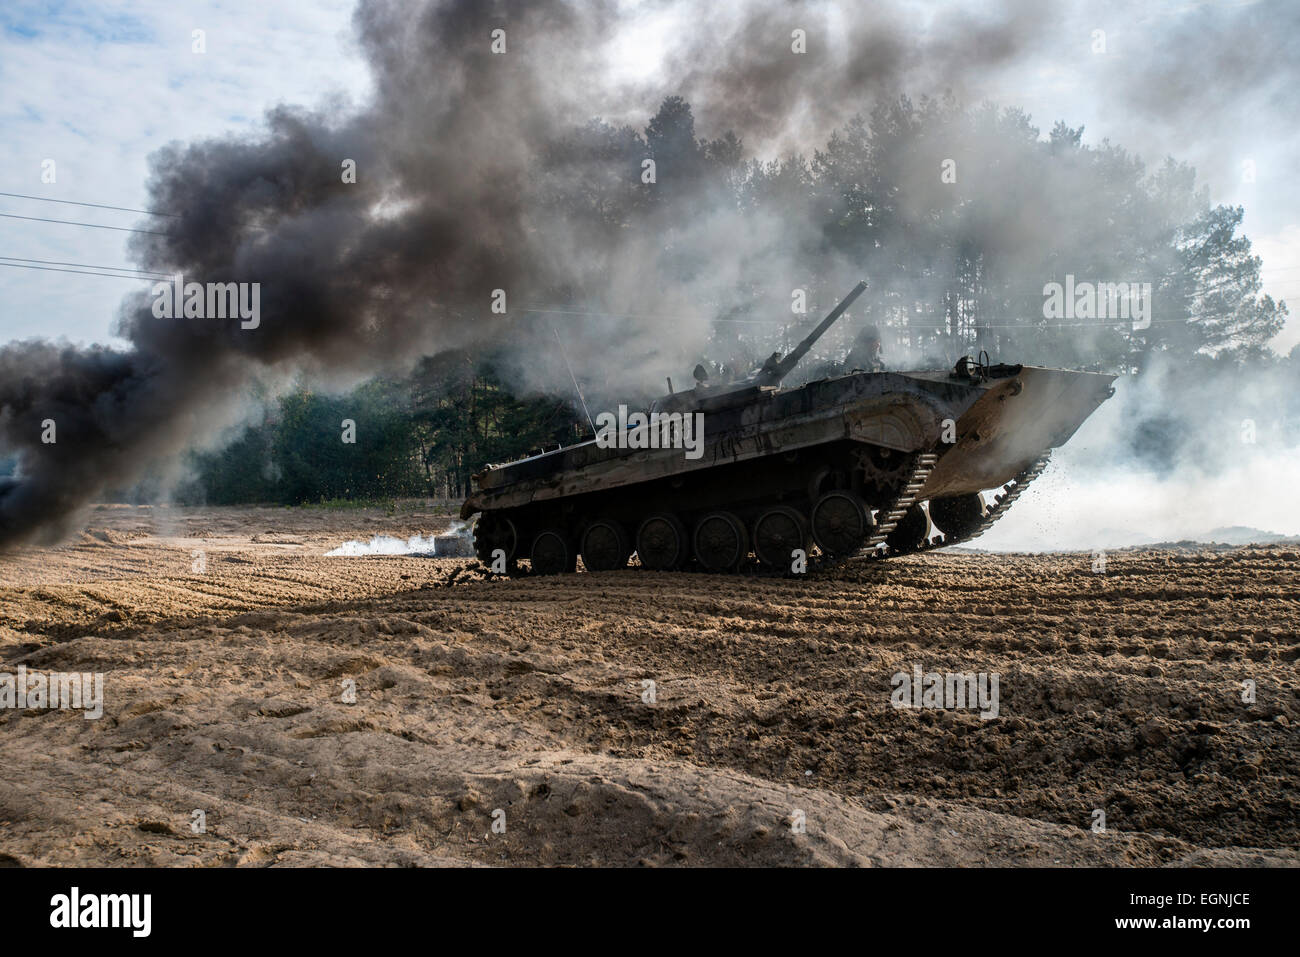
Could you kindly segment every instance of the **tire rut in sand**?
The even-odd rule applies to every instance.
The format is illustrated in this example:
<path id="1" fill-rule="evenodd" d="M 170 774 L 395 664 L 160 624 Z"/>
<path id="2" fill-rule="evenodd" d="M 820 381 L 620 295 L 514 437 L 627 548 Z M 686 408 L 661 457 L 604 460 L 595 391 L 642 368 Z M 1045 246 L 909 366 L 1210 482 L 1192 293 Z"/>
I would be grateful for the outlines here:
<path id="1" fill-rule="evenodd" d="M 932 553 L 887 563 L 849 563 L 825 578 L 790 580 L 631 571 L 539 579 L 485 580 L 469 562 L 338 558 L 250 551 L 247 564 L 214 559 L 209 579 L 174 576 L 175 549 L 157 553 L 151 572 L 125 581 L 0 587 L 2 665 L 107 672 L 109 700 L 101 723 L 65 713 L 0 715 L 3 758 L 25 786 L 2 810 L 14 824 L 6 854 L 33 863 L 60 833 L 65 860 L 116 862 L 292 863 L 387 862 L 819 863 L 1222 862 L 1252 846 L 1299 861 L 1297 650 L 1300 613 L 1297 561 L 1274 549 L 1113 552 L 1105 575 L 1092 575 L 1089 555 L 1008 556 Z M 999 715 L 890 707 L 891 677 L 919 665 L 926 671 L 999 673 Z M 92 550 L 108 563 L 118 545 L 101 544 L 58 559 L 84 574 Z M 204 839 L 187 836 L 187 813 L 205 805 L 216 823 Z M 809 814 L 810 832 L 796 840 L 785 818 L 796 806 Z M 491 811 L 502 806 L 511 825 L 504 836 L 491 833 Z M 1092 809 L 1106 810 L 1108 834 L 1091 835 Z M 355 682 L 356 704 L 341 701 L 342 681 Z M 1255 682 L 1256 703 L 1241 701 L 1245 680 Z M 93 822 L 74 807 L 103 808 Z"/>

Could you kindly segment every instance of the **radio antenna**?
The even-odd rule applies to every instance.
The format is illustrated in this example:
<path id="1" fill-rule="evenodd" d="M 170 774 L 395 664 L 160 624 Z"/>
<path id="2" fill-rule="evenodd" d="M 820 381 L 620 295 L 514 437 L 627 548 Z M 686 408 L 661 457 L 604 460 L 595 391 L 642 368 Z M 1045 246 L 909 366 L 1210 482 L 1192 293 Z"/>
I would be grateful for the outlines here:
<path id="1" fill-rule="evenodd" d="M 581 389 L 577 381 L 564 349 L 562 341 L 558 333 L 557 328 L 553 325 L 552 330 L 559 346 L 560 352 L 567 370 L 569 373 L 579 400 L 592 432 L 595 433 L 596 429 L 593 422 Z"/>

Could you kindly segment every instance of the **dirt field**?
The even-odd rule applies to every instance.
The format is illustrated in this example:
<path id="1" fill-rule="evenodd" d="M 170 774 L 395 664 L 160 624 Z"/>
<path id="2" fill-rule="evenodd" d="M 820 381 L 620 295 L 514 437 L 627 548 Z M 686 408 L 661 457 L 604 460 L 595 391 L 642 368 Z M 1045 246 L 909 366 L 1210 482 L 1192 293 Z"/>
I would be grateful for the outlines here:
<path id="1" fill-rule="evenodd" d="M 104 717 L 48 709 L 0 710 L 0 856 L 6 863 L 111 865 L 428 864 L 1294 865 L 1300 862 L 1300 685 L 1300 562 L 1289 548 L 1139 550 L 1110 553 L 1104 574 L 1093 574 L 1091 555 L 1021 556 L 937 553 L 882 563 L 854 563 L 820 580 L 777 580 L 631 572 L 488 581 L 466 560 L 403 557 L 324 558 L 343 540 L 440 531 L 448 521 L 429 511 L 99 508 L 78 542 L 0 556 L 0 670 L 104 672 Z M 922 670 L 999 674 L 999 714 L 891 707 L 891 676 Z M 1105 812 L 1105 833 L 1093 832 L 1094 809 Z M 1255 682 L 1255 704 L 1241 701 L 1246 680 Z M 194 810 L 205 813 L 206 830 L 193 832 Z M 344 703 L 346 680 L 355 681 L 355 703 Z"/>

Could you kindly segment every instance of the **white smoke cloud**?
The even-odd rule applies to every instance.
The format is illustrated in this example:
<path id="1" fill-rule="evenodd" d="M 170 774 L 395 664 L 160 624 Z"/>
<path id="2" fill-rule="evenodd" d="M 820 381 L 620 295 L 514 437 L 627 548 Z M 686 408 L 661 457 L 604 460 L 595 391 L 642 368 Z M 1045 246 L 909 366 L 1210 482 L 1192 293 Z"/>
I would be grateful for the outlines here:
<path id="1" fill-rule="evenodd" d="M 371 538 L 369 542 L 351 540 L 326 553 L 326 557 L 398 556 L 461 557 L 468 552 L 467 541 L 471 527 L 463 521 L 454 521 L 448 529 L 436 535 L 424 536 L 417 533 L 404 540 L 390 535 L 378 535 Z"/>
<path id="2" fill-rule="evenodd" d="M 971 544 L 977 548 L 1000 551 L 1085 550 L 1187 540 L 1222 541 L 1239 537 L 1212 534 L 1217 530 L 1242 527 L 1280 535 L 1300 535 L 1300 448 L 1283 445 L 1284 435 L 1259 444 L 1243 444 L 1240 434 L 1223 434 L 1222 446 L 1230 450 L 1228 465 L 1216 460 L 1212 470 L 1184 455 L 1172 470 L 1157 472 L 1124 452 L 1115 438 L 1125 416 L 1131 415 L 1143 395 L 1126 380 L 1119 381 L 1116 397 L 1102 406 L 1063 448 L 1056 451 L 1048 468 L 989 532 Z"/>

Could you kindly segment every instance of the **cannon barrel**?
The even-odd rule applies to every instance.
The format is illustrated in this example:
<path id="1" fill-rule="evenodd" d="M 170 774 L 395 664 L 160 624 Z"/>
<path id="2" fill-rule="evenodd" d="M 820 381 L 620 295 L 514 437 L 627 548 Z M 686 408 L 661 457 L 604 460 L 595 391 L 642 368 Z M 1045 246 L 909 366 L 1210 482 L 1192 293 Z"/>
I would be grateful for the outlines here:
<path id="1" fill-rule="evenodd" d="M 777 385 L 794 368 L 817 341 L 841 316 L 867 288 L 867 282 L 861 279 L 845 298 L 786 356 L 776 361 L 769 360 L 760 371 L 759 377 L 764 384 Z"/>

